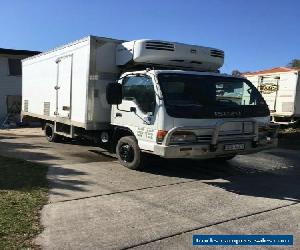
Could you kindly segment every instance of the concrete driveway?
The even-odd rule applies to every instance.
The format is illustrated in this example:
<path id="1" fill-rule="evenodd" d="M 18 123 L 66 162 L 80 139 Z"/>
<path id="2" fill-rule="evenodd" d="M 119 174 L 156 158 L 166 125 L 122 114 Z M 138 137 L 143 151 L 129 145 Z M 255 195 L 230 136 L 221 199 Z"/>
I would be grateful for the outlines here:
<path id="1" fill-rule="evenodd" d="M 192 249 L 192 234 L 294 234 L 294 249 L 300 249 L 300 155 L 297 150 L 276 149 L 248 156 L 240 156 L 224 164 L 207 161 L 170 161 L 155 159 L 149 167 L 142 172 L 132 171 L 120 166 L 113 157 L 106 156 L 101 149 L 82 143 L 61 143 L 48 143 L 39 129 L 0 130 L 0 154 L 41 162 L 49 164 L 50 195 L 49 202 L 42 211 L 42 222 L 46 229 L 36 240 L 44 249 L 122 249 L 126 248 L 145 249 Z"/>

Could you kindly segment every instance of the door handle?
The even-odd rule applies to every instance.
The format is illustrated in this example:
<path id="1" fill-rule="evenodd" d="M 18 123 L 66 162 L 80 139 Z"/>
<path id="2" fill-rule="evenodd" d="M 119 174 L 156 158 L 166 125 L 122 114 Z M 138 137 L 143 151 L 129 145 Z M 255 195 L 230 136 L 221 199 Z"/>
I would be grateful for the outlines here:
<path id="1" fill-rule="evenodd" d="M 116 113 L 116 117 L 122 117 L 122 113 L 118 113 L 120 112 Z"/>

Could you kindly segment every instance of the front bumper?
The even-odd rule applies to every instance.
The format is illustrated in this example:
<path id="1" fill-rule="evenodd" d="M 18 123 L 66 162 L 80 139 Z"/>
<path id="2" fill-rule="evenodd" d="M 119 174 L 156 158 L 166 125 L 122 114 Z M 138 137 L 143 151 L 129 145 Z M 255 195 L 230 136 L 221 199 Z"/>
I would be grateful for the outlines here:
<path id="1" fill-rule="evenodd" d="M 268 134 L 261 137 L 259 130 L 259 126 L 257 121 L 253 119 L 246 119 L 244 120 L 219 120 L 214 126 L 204 127 L 180 127 L 174 128 L 168 132 L 162 143 L 154 146 L 154 154 L 167 158 L 213 158 L 225 156 L 229 156 L 239 154 L 249 154 L 276 147 L 278 143 L 277 135 L 278 133 L 278 126 L 274 124 L 270 124 Z M 208 129 L 213 130 L 211 137 L 207 142 L 191 144 L 173 145 L 170 142 L 173 133 L 180 131 L 193 131 L 206 130 Z M 234 135 L 225 135 L 220 133 L 222 127 L 228 123 L 237 123 L 243 123 L 243 132 L 245 123 L 252 123 L 252 133 L 245 133 Z M 244 144 L 244 149 L 240 150 L 231 150 L 229 151 L 224 149 L 227 144 Z"/>
<path id="2" fill-rule="evenodd" d="M 225 156 L 229 156 L 239 154 L 249 154 L 276 147 L 278 142 L 278 138 L 272 138 L 272 140 L 267 142 L 268 141 L 259 141 L 255 147 L 252 141 L 233 141 L 221 142 L 217 144 L 215 151 L 211 151 L 211 146 L 208 144 L 201 145 L 203 144 L 179 145 L 171 145 L 167 146 L 163 145 L 155 145 L 154 150 L 154 154 L 158 155 L 165 158 L 193 158 L 204 159 L 215 158 Z M 243 143 L 246 147 L 242 150 L 237 150 L 225 151 L 223 147 L 227 144 L 233 144 L 236 143 Z"/>

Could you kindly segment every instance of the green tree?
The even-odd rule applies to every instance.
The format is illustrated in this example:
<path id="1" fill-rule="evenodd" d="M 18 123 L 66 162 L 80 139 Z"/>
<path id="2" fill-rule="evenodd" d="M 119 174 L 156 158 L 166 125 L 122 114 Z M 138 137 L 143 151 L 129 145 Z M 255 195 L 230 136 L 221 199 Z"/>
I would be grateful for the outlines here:
<path id="1" fill-rule="evenodd" d="M 238 70 L 233 70 L 232 73 L 233 76 L 238 77 L 242 76 L 242 73 Z"/>
<path id="2" fill-rule="evenodd" d="M 294 59 L 286 66 L 293 68 L 300 68 L 300 59 Z"/>

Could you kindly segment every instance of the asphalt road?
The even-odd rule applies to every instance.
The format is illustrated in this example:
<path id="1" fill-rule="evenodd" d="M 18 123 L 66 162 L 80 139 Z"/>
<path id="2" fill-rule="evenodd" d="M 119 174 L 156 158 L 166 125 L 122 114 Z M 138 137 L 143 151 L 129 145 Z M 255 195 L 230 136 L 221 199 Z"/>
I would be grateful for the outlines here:
<path id="1" fill-rule="evenodd" d="M 99 148 L 83 143 L 48 143 L 39 129 L 17 129 L 13 130 L 0 130 L 0 154 L 49 164 L 50 195 L 49 202 L 42 211 L 42 220 L 45 230 L 36 240 L 44 249 L 122 249 L 126 248 L 143 249 L 192 249 L 192 234 L 294 234 L 294 249 L 300 249 L 300 156 L 299 151 L 279 148 L 247 156 L 239 156 L 225 164 L 212 161 L 193 161 L 189 160 L 171 161 L 156 159 L 142 172 L 129 170 L 119 165 L 113 157 L 109 156 Z"/>

